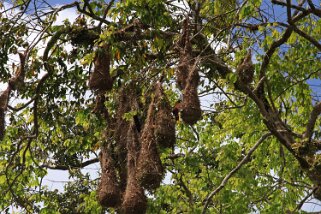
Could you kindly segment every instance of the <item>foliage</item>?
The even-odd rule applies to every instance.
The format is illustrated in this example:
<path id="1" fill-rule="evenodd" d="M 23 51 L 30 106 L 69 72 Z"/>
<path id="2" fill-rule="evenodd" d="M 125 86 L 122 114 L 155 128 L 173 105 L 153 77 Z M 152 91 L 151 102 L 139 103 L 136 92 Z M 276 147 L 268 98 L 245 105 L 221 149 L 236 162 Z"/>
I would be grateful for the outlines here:
<path id="1" fill-rule="evenodd" d="M 0 187 L 2 194 L 0 201 L 0 212 L 10 212 L 13 208 L 29 213 L 89 213 L 120 212 L 119 207 L 111 208 L 102 207 L 97 201 L 96 190 L 100 179 L 81 171 L 87 166 L 99 162 L 99 152 L 107 143 L 121 154 L 129 148 L 119 146 L 113 136 L 127 131 L 126 124 L 135 122 L 136 128 L 154 129 L 148 111 L 149 105 L 153 102 L 155 85 L 160 83 L 171 106 L 176 106 L 185 91 L 176 85 L 178 67 L 199 72 L 200 80 L 195 80 L 202 107 L 202 119 L 192 126 L 179 119 L 176 123 L 176 144 L 171 148 L 157 148 L 165 170 L 165 176 L 159 188 L 148 192 L 147 213 L 249 213 L 253 212 L 272 213 L 300 212 L 304 202 L 312 197 L 321 200 L 320 123 L 318 117 L 321 112 L 320 91 L 313 86 L 320 85 L 320 50 L 321 8 L 310 1 L 291 2 L 257 0 L 253 1 L 217 0 L 182 1 L 138 0 L 113 1 L 85 0 L 53 7 L 40 0 L 22 1 L 0 1 L 0 78 L 4 88 L 0 95 Z M 106 70 L 110 75 L 107 88 L 89 88 L 88 82 L 96 67 L 104 47 L 108 47 Z M 48 170 L 68 170 L 71 180 L 65 186 L 64 190 L 53 190 L 42 184 Z M 77 20 L 66 19 L 59 25 L 56 21 L 60 12 L 71 8 L 77 11 Z M 247 83 L 241 79 L 242 72 L 250 72 L 254 79 Z M 249 59 L 251 70 L 239 69 Z M 188 66 L 182 65 L 183 57 L 188 58 Z M 130 89 L 122 98 L 121 93 L 124 88 Z M 129 99 L 126 105 L 120 99 Z M 252 55 L 247 58 L 250 48 Z"/>

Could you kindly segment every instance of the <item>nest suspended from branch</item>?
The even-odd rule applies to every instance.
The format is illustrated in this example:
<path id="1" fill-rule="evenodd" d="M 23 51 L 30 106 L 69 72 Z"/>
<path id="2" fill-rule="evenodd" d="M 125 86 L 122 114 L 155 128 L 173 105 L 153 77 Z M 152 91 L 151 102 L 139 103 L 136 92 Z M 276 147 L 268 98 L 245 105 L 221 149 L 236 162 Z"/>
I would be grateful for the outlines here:
<path id="1" fill-rule="evenodd" d="M 175 144 L 176 140 L 175 133 L 175 124 L 176 122 L 172 115 L 172 110 L 168 100 L 166 96 L 160 83 L 159 82 L 156 86 L 156 93 L 155 95 L 157 112 L 155 118 L 155 127 L 154 132 L 157 143 L 159 146 L 167 148 L 172 148 Z"/>
<path id="2" fill-rule="evenodd" d="M 123 199 L 123 202 L 121 208 L 122 212 L 126 214 L 140 214 L 146 212 L 147 204 L 147 200 L 143 188 L 139 184 L 136 178 L 136 164 L 139 151 L 140 145 L 138 134 L 134 124 L 131 124 L 128 130 L 127 135 L 127 169 L 128 173 L 126 189 Z"/>
<path id="3" fill-rule="evenodd" d="M 9 95 L 11 91 L 9 86 L 6 90 L 1 93 L 0 98 L 0 141 L 4 138 L 5 132 L 5 112 L 6 112 L 9 99 Z"/>
<path id="4" fill-rule="evenodd" d="M 97 51 L 94 62 L 94 71 L 91 73 L 89 81 L 89 85 L 90 89 L 94 90 L 105 91 L 111 90 L 113 85 L 113 79 L 110 75 L 110 63 L 111 59 L 110 48 L 108 45 L 105 45 L 100 48 Z"/>
<path id="5" fill-rule="evenodd" d="M 110 146 L 105 146 L 101 148 L 100 157 L 101 168 L 102 170 L 100 182 L 98 186 L 97 194 L 99 203 L 103 206 L 106 207 L 115 207 L 119 206 L 120 203 L 121 193 L 119 186 L 115 169 L 114 161 L 112 157 L 112 152 Z"/>
<path id="6" fill-rule="evenodd" d="M 187 18 L 183 21 L 182 34 L 182 35 L 178 43 L 179 57 L 179 64 L 177 69 L 176 70 L 176 79 L 179 89 L 182 90 L 186 87 L 186 81 L 188 77 L 189 73 L 189 67 L 194 64 L 193 62 L 192 51 L 192 47 L 190 39 L 190 32 L 189 28 L 190 26 L 189 19 Z"/>
<path id="7" fill-rule="evenodd" d="M 195 63 L 191 68 L 190 66 L 189 76 L 187 82 L 187 84 L 183 92 L 183 101 L 181 115 L 182 120 L 187 124 L 192 125 L 202 118 L 202 114 L 200 106 L 200 101 L 198 95 L 197 89 L 199 82 L 200 77 L 199 76 L 197 68 Z"/>
<path id="8" fill-rule="evenodd" d="M 119 172 L 120 180 L 120 186 L 122 191 L 125 191 L 126 186 L 127 174 L 127 134 L 130 125 L 128 121 L 123 118 L 125 113 L 130 112 L 131 110 L 131 105 L 133 97 L 132 89 L 131 85 L 130 85 L 121 89 L 118 96 L 118 105 L 116 115 L 116 123 L 115 127 L 114 138 L 116 142 L 115 151 L 116 149 L 117 159 L 117 167 Z"/>
<path id="9" fill-rule="evenodd" d="M 243 61 L 242 62 L 237 68 L 236 73 L 238 74 L 239 80 L 242 84 L 249 84 L 253 81 L 254 77 L 254 66 L 251 59 L 251 49 L 249 49 L 247 54 Z"/>
<path id="10" fill-rule="evenodd" d="M 146 121 L 142 132 L 141 139 L 142 146 L 139 155 L 137 166 L 136 177 L 140 183 L 142 187 L 149 190 L 153 190 L 159 187 L 162 180 L 164 171 L 157 149 L 157 142 L 154 133 L 154 122 L 155 104 L 155 100 L 153 99 L 149 106 Z"/>

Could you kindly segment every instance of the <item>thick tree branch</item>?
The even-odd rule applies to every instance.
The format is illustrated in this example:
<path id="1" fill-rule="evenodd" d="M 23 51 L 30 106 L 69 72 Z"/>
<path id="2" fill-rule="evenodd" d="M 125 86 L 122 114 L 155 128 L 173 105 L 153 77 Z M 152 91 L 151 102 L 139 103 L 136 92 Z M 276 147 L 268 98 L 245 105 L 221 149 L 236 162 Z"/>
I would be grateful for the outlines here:
<path id="1" fill-rule="evenodd" d="M 306 9 L 301 6 L 297 5 L 290 4 L 289 5 L 288 0 L 287 1 L 287 2 L 282 1 L 272 0 L 271 2 L 274 4 L 278 5 L 283 6 L 289 7 L 295 9 L 299 11 L 304 11 L 305 13 Z"/>
<path id="2" fill-rule="evenodd" d="M 253 153 L 265 139 L 272 135 L 272 133 L 267 133 L 263 135 L 249 151 L 247 155 L 239 162 L 237 166 L 228 173 L 222 181 L 220 185 L 213 191 L 212 191 L 206 199 L 205 204 L 203 209 L 202 214 L 205 214 L 208 206 L 212 199 L 220 190 L 224 188 L 229 179 L 245 164 L 247 163 Z"/>
<path id="3" fill-rule="evenodd" d="M 294 31 L 301 36 L 310 42 L 321 51 L 321 44 L 316 40 L 312 37 L 307 34 L 303 31 L 298 28 L 297 26 L 293 25 L 292 26 Z"/>
<path id="4" fill-rule="evenodd" d="M 314 107 L 310 115 L 309 121 L 308 122 L 305 133 L 304 132 L 304 137 L 308 139 L 308 142 L 311 142 L 312 134 L 313 136 L 313 131 L 316 121 L 318 117 L 321 113 L 321 101 L 314 106 Z"/>

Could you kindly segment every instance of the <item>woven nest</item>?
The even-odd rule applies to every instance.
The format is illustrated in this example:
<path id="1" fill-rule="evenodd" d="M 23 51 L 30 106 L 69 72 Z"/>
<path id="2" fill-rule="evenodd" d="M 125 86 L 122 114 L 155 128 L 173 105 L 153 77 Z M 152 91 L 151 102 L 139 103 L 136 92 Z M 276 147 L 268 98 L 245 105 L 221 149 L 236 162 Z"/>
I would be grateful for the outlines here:
<path id="1" fill-rule="evenodd" d="M 196 66 L 192 66 L 190 71 L 189 78 L 188 78 L 186 87 L 183 92 L 183 100 L 181 116 L 182 120 L 187 124 L 192 125 L 202 118 L 202 114 L 200 106 L 200 101 L 198 96 L 197 89 L 199 81 L 199 75 Z"/>
<path id="2" fill-rule="evenodd" d="M 156 104 L 157 112 L 155 118 L 154 134 L 158 145 L 162 147 L 168 148 L 172 148 L 175 144 L 176 140 L 175 133 L 175 124 L 176 122 L 172 115 L 172 109 L 166 96 L 164 93 L 160 83 L 156 86 Z"/>
<path id="3" fill-rule="evenodd" d="M 99 90 L 104 91 L 111 90 L 113 85 L 113 80 L 111 76 L 109 71 L 110 69 L 110 62 L 111 58 L 110 53 L 110 49 L 108 45 L 104 45 L 104 46 L 98 49 L 94 62 L 94 71 L 91 73 L 89 81 L 89 85 L 90 89 L 95 90 Z"/>
<path id="4" fill-rule="evenodd" d="M 122 212 L 126 214 L 140 214 L 146 212 L 147 204 L 147 200 L 143 188 L 139 184 L 136 178 L 136 166 L 137 158 L 139 151 L 140 144 L 139 141 L 138 134 L 133 124 L 131 124 L 128 130 L 127 135 L 127 167 L 128 173 L 126 189 L 123 199 L 123 202 L 121 208 Z"/>
<path id="5" fill-rule="evenodd" d="M 251 58 L 251 50 L 249 50 L 246 56 L 242 62 L 237 68 L 236 73 L 238 74 L 240 82 L 244 84 L 248 84 L 252 82 L 254 78 L 254 67 Z"/>
<path id="6" fill-rule="evenodd" d="M 115 207 L 119 206 L 120 202 L 120 190 L 115 169 L 114 162 L 112 158 L 110 148 L 106 147 L 102 147 L 102 150 L 100 154 L 100 158 L 101 168 L 102 170 L 100 182 L 98 186 L 97 194 L 99 203 L 103 206 L 106 207 Z"/>
<path id="7" fill-rule="evenodd" d="M 188 77 L 189 73 L 189 67 L 194 64 L 192 55 L 192 47 L 190 39 L 190 33 L 189 26 L 190 24 L 188 19 L 185 19 L 183 23 L 181 39 L 178 42 L 179 58 L 179 62 L 178 67 L 176 71 L 176 80 L 179 88 L 182 90 L 186 87 L 186 81 Z"/>
<path id="8" fill-rule="evenodd" d="M 6 90 L 1 93 L 0 98 L 0 139 L 1 141 L 4 137 L 5 133 L 5 111 L 6 113 L 9 97 L 10 91 L 9 86 Z"/>
<path id="9" fill-rule="evenodd" d="M 156 139 L 154 133 L 154 120 L 153 118 L 155 110 L 155 102 L 154 98 L 149 106 L 147 117 L 142 133 L 141 137 L 141 141 L 142 145 L 139 155 L 137 166 L 136 177 L 139 181 L 142 187 L 149 190 L 153 190 L 159 187 L 163 177 L 163 172 L 164 172 L 163 168 L 157 149 L 157 144 Z"/>
<path id="10" fill-rule="evenodd" d="M 122 191 L 124 191 L 126 186 L 127 174 L 127 133 L 129 129 L 129 122 L 124 119 L 123 117 L 125 113 L 130 111 L 131 109 L 131 100 L 132 96 L 129 95 L 132 88 L 128 87 L 124 87 L 119 93 L 117 110 L 116 115 L 116 123 L 115 127 L 114 138 L 116 142 L 116 146 L 117 162 L 117 167 L 119 171 L 120 181 L 120 186 Z"/>
<path id="11" fill-rule="evenodd" d="M 188 72 L 190 57 L 187 55 L 182 51 L 180 54 L 179 64 L 176 71 L 176 81 L 178 86 L 180 90 L 183 90 L 186 86 L 186 80 L 188 76 Z"/>

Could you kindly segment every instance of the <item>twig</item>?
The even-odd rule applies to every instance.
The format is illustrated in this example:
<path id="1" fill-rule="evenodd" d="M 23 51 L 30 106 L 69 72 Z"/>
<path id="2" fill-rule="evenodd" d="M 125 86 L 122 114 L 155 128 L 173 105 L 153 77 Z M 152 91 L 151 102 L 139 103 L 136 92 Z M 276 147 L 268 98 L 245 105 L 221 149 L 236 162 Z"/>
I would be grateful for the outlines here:
<path id="1" fill-rule="evenodd" d="M 310 196 L 316 191 L 318 187 L 314 187 L 310 193 L 306 195 L 306 198 L 305 196 L 297 206 L 293 212 L 294 213 L 299 210 L 300 210 L 303 205 Z"/>
<path id="2" fill-rule="evenodd" d="M 211 200 L 220 190 L 224 188 L 224 187 L 228 181 L 243 165 L 247 163 L 250 158 L 252 154 L 264 140 L 268 137 L 272 135 L 272 133 L 267 133 L 263 135 L 249 151 L 247 155 L 239 162 L 237 166 L 228 173 L 222 181 L 220 185 L 213 191 L 210 193 L 205 202 L 204 208 L 203 209 L 202 214 L 205 214 L 208 206 L 211 201 Z"/>
<path id="3" fill-rule="evenodd" d="M 94 158 L 94 159 L 89 160 L 78 164 L 66 166 L 67 165 L 58 165 L 48 164 L 44 164 L 39 167 L 44 168 L 55 170 L 69 170 L 71 168 L 83 168 L 89 165 L 99 162 L 99 159 L 98 158 Z"/>

